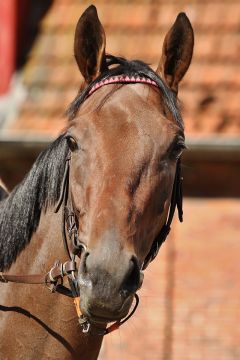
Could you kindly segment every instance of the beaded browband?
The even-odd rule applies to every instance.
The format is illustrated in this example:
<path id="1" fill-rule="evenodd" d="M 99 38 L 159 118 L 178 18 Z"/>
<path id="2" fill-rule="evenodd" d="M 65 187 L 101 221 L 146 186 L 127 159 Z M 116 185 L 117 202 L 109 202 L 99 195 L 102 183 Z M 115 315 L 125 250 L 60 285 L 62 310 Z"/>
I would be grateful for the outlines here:
<path id="1" fill-rule="evenodd" d="M 112 84 L 127 83 L 131 84 L 132 83 L 140 83 L 152 85 L 156 87 L 159 87 L 157 83 L 154 81 L 146 77 L 142 77 L 138 76 L 137 77 L 124 75 L 121 75 L 117 76 L 113 76 L 104 80 L 97 82 L 90 90 L 88 94 L 89 97 L 93 93 L 100 88 L 105 85 Z"/>

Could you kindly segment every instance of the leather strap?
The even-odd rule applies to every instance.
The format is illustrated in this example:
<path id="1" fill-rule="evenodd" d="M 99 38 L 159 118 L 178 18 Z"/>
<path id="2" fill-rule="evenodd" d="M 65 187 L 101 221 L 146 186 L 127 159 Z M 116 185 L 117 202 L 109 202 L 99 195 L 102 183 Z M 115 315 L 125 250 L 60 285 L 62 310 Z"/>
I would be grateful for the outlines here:
<path id="1" fill-rule="evenodd" d="M 64 247 L 70 259 L 70 260 L 63 264 L 59 262 L 55 263 L 54 265 L 47 274 L 23 275 L 9 275 L 4 273 L 0 273 L 0 282 L 12 282 L 30 284 L 55 284 L 61 277 L 61 279 L 66 275 L 68 276 L 69 282 L 73 297 L 79 296 L 79 291 L 77 283 L 73 275 L 77 269 L 75 259 L 75 255 L 79 253 L 82 249 L 86 250 L 85 245 L 79 241 L 78 234 L 78 230 L 76 224 L 75 215 L 72 203 L 71 196 L 68 196 L 69 190 L 69 169 L 70 165 L 69 163 L 71 158 L 69 154 L 66 164 L 63 181 L 63 185 L 61 189 L 59 201 L 55 210 L 56 213 L 63 203 L 63 226 L 62 230 Z M 167 220 L 157 237 L 155 239 L 150 250 L 143 263 L 142 270 L 145 270 L 151 261 L 156 257 L 161 246 L 170 232 L 172 222 L 176 207 L 178 210 L 179 221 L 183 221 L 182 201 L 182 186 L 181 167 L 180 160 L 178 160 L 173 188 L 170 208 Z M 66 228 L 67 226 L 68 235 L 71 241 L 72 251 L 69 248 L 66 233 Z M 70 204 L 67 208 L 68 197 Z"/>
<path id="2" fill-rule="evenodd" d="M 150 250 L 143 263 L 142 270 L 145 270 L 149 263 L 154 260 L 158 253 L 161 246 L 166 239 L 171 229 L 171 225 L 174 215 L 177 206 L 178 212 L 178 216 L 181 223 L 183 221 L 182 198 L 182 187 L 181 166 L 180 159 L 179 159 L 176 166 L 176 170 L 173 188 L 172 193 L 171 202 L 168 217 L 165 223 L 160 232 L 153 242 Z"/>
<path id="3" fill-rule="evenodd" d="M 68 261 L 63 264 L 60 262 L 56 262 L 54 265 L 47 274 L 22 275 L 14 275 L 2 273 L 0 273 L 0 282 L 5 282 L 3 283 L 12 282 L 28 284 L 52 284 L 56 283 L 59 279 L 76 271 L 77 267 L 76 262 L 71 260 L 72 261 Z"/>
<path id="4" fill-rule="evenodd" d="M 45 283 L 46 275 L 41 274 L 29 275 L 11 275 L 0 273 L 0 282 L 6 283 L 9 282 L 21 283 L 30 284 L 43 284 Z"/>

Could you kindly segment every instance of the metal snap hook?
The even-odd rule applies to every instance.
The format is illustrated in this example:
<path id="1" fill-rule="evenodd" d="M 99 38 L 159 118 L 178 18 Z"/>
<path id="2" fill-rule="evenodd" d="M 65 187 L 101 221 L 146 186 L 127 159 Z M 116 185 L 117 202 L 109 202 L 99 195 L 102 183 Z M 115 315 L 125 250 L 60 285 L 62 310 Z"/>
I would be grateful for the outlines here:
<path id="1" fill-rule="evenodd" d="M 79 322 L 82 329 L 83 334 L 84 333 L 88 333 L 90 331 L 91 325 L 88 319 L 83 315 L 82 314 L 79 318 Z"/>

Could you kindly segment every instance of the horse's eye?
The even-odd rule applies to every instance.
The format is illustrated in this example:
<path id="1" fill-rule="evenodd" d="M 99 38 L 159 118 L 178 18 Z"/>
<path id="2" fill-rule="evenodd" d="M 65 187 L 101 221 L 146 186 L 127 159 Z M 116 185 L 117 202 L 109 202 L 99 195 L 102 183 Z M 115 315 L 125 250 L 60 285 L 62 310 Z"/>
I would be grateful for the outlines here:
<path id="1" fill-rule="evenodd" d="M 67 139 L 66 137 L 68 145 L 71 151 L 74 151 L 78 149 L 78 145 L 75 139 L 71 136 L 67 136 Z"/>

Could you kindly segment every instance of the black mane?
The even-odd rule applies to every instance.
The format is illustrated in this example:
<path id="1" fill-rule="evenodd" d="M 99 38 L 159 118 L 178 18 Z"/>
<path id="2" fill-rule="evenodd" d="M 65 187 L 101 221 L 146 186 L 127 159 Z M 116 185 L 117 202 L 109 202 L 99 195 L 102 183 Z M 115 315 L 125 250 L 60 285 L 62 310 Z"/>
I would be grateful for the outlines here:
<path id="1" fill-rule="evenodd" d="M 54 205 L 57 201 L 60 195 L 60 189 L 65 167 L 65 160 L 69 150 L 63 134 L 58 139 L 53 142 L 48 148 L 39 155 L 31 170 L 22 182 L 12 192 L 8 197 L 0 202 L 0 271 L 8 269 L 15 260 L 20 252 L 26 247 L 37 228 L 39 223 L 41 211 L 46 211 L 47 208 Z"/>
<path id="2" fill-rule="evenodd" d="M 79 109 L 81 104 L 83 103 L 92 87 L 98 82 L 109 78 L 113 76 L 125 75 L 131 77 L 146 77 L 156 82 L 161 90 L 163 95 L 164 101 L 170 112 L 171 112 L 180 128 L 182 129 L 184 128 L 182 119 L 177 103 L 177 98 L 175 94 L 171 90 L 155 72 L 145 63 L 139 60 L 135 60 L 129 61 L 123 58 L 110 55 L 107 55 L 106 58 L 108 69 L 107 71 L 103 73 L 86 87 L 83 91 L 79 93 L 71 104 L 66 112 L 70 120 L 74 119 Z"/>

